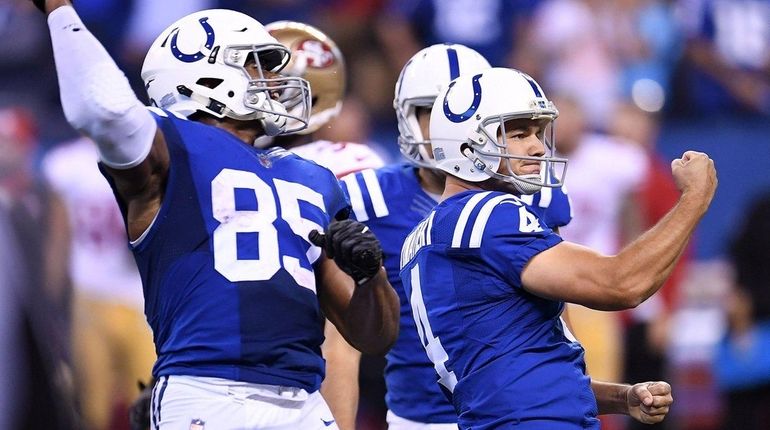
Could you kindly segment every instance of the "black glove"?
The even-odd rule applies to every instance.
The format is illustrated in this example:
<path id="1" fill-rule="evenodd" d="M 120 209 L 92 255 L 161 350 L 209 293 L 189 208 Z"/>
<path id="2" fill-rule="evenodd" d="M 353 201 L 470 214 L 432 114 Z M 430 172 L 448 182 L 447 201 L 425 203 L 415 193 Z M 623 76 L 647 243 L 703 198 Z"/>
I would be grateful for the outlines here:
<path id="1" fill-rule="evenodd" d="M 146 386 L 143 382 L 138 381 L 140 392 L 139 396 L 129 408 L 129 421 L 131 430 L 149 430 L 151 417 L 151 397 L 155 381 L 154 378 Z"/>
<path id="2" fill-rule="evenodd" d="M 327 229 L 326 234 L 320 233 L 316 230 L 311 231 L 309 235 L 310 242 L 324 249 L 328 257 L 333 259 L 340 269 L 350 275 L 358 286 L 376 275 L 382 266 L 383 253 L 380 243 L 373 233 L 363 223 L 348 219 L 341 221 L 332 221 Z"/>

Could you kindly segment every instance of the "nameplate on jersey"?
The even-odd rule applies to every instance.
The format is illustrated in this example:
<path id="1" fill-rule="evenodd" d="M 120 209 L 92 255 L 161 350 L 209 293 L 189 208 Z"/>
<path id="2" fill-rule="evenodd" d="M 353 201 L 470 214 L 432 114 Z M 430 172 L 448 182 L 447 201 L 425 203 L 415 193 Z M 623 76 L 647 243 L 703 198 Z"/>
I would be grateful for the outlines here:
<path id="1" fill-rule="evenodd" d="M 403 268 L 417 253 L 421 248 L 431 244 L 430 232 L 432 227 L 433 219 L 436 212 L 431 212 L 427 218 L 418 224 L 406 239 L 402 248 L 400 267 Z"/>

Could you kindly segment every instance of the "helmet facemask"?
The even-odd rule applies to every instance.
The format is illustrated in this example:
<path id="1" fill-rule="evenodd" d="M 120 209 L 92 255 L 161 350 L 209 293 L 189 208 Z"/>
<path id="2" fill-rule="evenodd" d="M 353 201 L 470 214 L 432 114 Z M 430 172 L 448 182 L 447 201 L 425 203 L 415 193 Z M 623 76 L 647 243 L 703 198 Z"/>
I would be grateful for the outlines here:
<path id="1" fill-rule="evenodd" d="M 417 108 L 423 108 L 428 110 L 432 109 L 435 98 L 420 98 L 405 100 L 402 105 L 396 104 L 395 107 L 398 123 L 399 131 L 398 143 L 400 151 L 410 162 L 420 167 L 435 168 L 435 162 L 430 154 L 430 139 L 426 139 L 423 135 L 417 116 Z"/>
<path id="2" fill-rule="evenodd" d="M 264 71 L 277 73 L 285 67 L 290 58 L 290 52 L 280 44 L 228 46 L 223 53 L 223 63 L 233 67 L 240 68 L 249 79 L 243 99 L 243 105 L 254 112 L 244 115 L 225 107 L 224 116 L 240 120 L 262 119 L 267 135 L 272 136 L 283 133 L 291 133 L 304 129 L 307 125 L 310 108 L 310 88 L 308 82 L 302 78 L 285 76 L 265 77 Z M 252 58 L 255 64 L 256 78 L 250 75 L 246 66 Z"/>
<path id="3" fill-rule="evenodd" d="M 484 172 L 490 177 L 513 185 L 518 193 L 525 194 L 533 194 L 539 191 L 542 187 L 557 188 L 562 186 L 566 173 L 567 159 L 555 157 L 555 119 L 558 113 L 551 103 L 547 108 L 534 110 L 529 112 L 515 112 L 489 116 L 480 120 L 478 127 L 462 152 L 464 156 L 471 160 L 477 169 Z M 506 122 L 515 119 L 526 119 L 545 122 L 537 136 L 544 146 L 545 152 L 543 156 L 514 155 L 509 153 L 506 141 Z M 540 170 L 538 174 L 518 174 L 513 171 L 510 160 L 535 161 L 540 162 Z"/>

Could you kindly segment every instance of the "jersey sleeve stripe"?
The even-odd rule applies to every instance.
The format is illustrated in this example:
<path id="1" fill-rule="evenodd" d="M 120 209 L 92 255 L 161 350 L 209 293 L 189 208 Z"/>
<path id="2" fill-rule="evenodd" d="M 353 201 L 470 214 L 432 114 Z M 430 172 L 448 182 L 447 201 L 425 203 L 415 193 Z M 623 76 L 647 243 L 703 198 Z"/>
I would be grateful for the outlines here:
<path id="1" fill-rule="evenodd" d="M 145 108 L 156 115 L 161 117 L 168 118 L 170 114 L 179 119 L 187 121 L 189 119 L 182 114 L 172 111 L 168 111 L 152 106 L 145 106 Z"/>
<path id="2" fill-rule="evenodd" d="M 432 211 L 429 216 L 428 219 L 428 223 L 426 231 L 426 245 L 431 245 L 432 243 L 432 228 L 435 212 Z"/>
<path id="3" fill-rule="evenodd" d="M 532 206 L 535 200 L 537 193 L 535 194 L 523 195 L 519 196 L 519 199 L 527 205 Z"/>
<path id="4" fill-rule="evenodd" d="M 188 118 L 181 114 L 177 112 L 173 111 L 169 111 L 172 115 L 179 119 L 186 120 L 184 121 L 188 120 Z"/>
<path id="5" fill-rule="evenodd" d="M 343 177 L 341 180 L 346 186 L 351 205 L 352 208 L 357 221 L 361 222 L 365 222 L 369 220 L 369 217 L 366 211 L 361 189 L 356 178 L 357 174 L 353 174 Z"/>
<path id="6" fill-rule="evenodd" d="M 504 200 L 513 200 L 510 195 L 501 195 L 491 199 L 484 203 L 475 220 L 471 234 L 469 244 L 469 248 L 480 248 L 485 229 L 494 207 Z"/>
<path id="7" fill-rule="evenodd" d="M 548 208 L 551 204 L 553 193 L 553 189 L 549 187 L 543 187 L 540 191 L 540 200 L 538 206 L 542 208 Z"/>
<path id="8" fill-rule="evenodd" d="M 168 115 L 165 111 L 161 109 L 156 107 L 149 106 L 147 107 L 146 107 L 149 111 L 161 117 L 168 117 Z"/>
<path id="9" fill-rule="evenodd" d="M 476 193 L 473 197 L 471 197 L 462 210 L 459 216 L 455 227 L 451 245 L 453 248 L 457 248 L 461 247 L 463 235 L 471 213 L 481 200 L 485 198 L 491 192 L 487 191 L 487 192 Z"/>
<path id="10" fill-rule="evenodd" d="M 374 211 L 376 218 L 387 216 L 389 213 L 378 179 L 374 170 L 369 169 L 361 171 L 361 174 L 365 182 Z"/>

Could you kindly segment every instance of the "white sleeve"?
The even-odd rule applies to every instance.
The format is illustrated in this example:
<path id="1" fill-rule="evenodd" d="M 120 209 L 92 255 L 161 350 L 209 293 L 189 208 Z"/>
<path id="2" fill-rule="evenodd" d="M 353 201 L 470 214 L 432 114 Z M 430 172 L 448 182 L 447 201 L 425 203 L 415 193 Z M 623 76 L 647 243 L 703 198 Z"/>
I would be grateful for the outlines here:
<path id="1" fill-rule="evenodd" d="M 66 118 L 72 126 L 95 141 L 98 147 L 101 160 L 108 166 L 118 169 L 128 169 L 141 163 L 149 154 L 157 128 L 154 118 L 138 99 L 131 88 L 128 80 L 96 38 L 86 28 L 71 5 L 58 8 L 49 14 L 48 21 L 57 71 L 62 107 Z"/>

